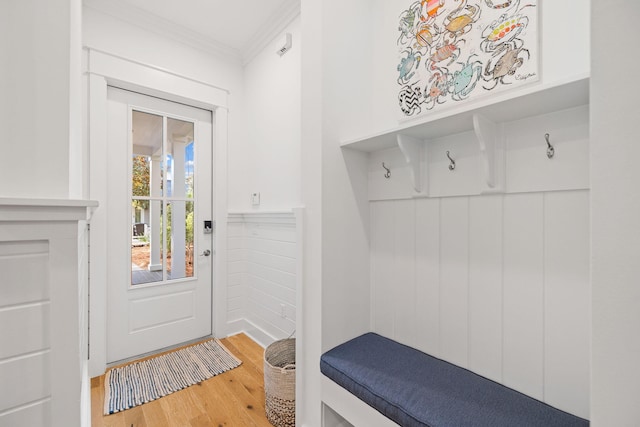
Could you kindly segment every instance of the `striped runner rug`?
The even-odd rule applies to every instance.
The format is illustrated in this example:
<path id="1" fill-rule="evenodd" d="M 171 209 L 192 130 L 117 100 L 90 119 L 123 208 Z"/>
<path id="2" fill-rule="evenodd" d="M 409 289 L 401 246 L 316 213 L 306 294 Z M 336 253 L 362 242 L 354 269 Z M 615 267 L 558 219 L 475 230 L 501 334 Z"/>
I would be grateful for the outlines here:
<path id="1" fill-rule="evenodd" d="M 105 392 L 104 415 L 113 414 L 154 400 L 190 386 L 239 366 L 242 362 L 230 353 L 218 339 L 212 339 L 202 343 L 142 361 L 111 369 L 105 375 Z"/>

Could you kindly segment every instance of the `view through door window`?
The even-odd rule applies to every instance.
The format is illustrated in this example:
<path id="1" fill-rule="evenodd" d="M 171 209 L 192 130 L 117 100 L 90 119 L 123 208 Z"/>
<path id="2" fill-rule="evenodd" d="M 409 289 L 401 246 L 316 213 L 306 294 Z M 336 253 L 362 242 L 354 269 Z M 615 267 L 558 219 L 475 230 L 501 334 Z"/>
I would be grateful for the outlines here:
<path id="1" fill-rule="evenodd" d="M 163 282 L 194 277 L 194 185 L 194 123 L 159 114 L 133 110 L 132 118 L 131 221 L 131 285 L 136 285 Z"/>

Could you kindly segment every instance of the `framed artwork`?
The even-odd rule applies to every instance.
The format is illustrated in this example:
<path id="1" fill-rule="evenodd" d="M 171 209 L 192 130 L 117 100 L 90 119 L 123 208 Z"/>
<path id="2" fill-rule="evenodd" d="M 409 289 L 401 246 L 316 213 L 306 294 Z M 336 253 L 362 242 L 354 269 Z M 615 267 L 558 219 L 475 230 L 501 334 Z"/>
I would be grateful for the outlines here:
<path id="1" fill-rule="evenodd" d="M 537 0 L 440 0 L 417 0 L 399 14 L 397 44 L 399 52 L 399 61 L 397 65 L 398 102 L 403 117 L 416 116 L 445 104 L 449 105 L 511 88 L 538 80 L 538 75 Z"/>

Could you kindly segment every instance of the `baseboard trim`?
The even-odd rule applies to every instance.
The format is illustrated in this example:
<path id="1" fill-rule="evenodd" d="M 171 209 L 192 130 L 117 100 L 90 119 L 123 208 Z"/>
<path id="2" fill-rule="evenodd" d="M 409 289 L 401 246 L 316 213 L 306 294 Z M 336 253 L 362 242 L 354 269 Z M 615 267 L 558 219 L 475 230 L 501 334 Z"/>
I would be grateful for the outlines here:
<path id="1" fill-rule="evenodd" d="M 240 333 L 244 333 L 261 346 L 265 348 L 278 339 L 264 331 L 258 326 L 246 319 L 241 319 L 233 321 L 227 323 L 227 336 L 235 335 Z"/>

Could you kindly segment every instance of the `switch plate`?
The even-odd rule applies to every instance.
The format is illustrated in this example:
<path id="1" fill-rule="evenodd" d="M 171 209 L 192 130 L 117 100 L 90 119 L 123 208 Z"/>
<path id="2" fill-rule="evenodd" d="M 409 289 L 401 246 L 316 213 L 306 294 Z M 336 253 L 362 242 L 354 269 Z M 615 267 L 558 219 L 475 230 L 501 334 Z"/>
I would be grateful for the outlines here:
<path id="1" fill-rule="evenodd" d="M 260 204 L 260 193 L 258 192 L 256 193 L 252 193 L 251 196 L 251 202 L 253 206 L 259 206 Z"/>

